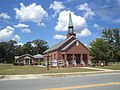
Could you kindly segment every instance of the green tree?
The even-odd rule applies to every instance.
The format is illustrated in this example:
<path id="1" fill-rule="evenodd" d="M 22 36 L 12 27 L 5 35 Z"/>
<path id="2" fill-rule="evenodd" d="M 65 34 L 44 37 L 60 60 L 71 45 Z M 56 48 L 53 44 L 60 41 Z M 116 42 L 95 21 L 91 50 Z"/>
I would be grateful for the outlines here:
<path id="1" fill-rule="evenodd" d="M 27 42 L 27 43 L 23 45 L 23 50 L 25 55 L 27 53 L 32 55 L 33 53 L 32 54 L 33 50 L 33 47 L 31 43 L 32 42 Z"/>
<path id="2" fill-rule="evenodd" d="M 3 63 L 4 63 L 6 54 L 6 50 L 4 46 L 6 45 L 6 42 L 0 42 L 0 62 Z"/>
<path id="3" fill-rule="evenodd" d="M 34 47 L 34 51 L 37 55 L 39 53 L 40 54 L 44 54 L 42 53 L 48 49 L 48 47 L 47 42 L 43 40 L 37 39 L 38 40 L 33 40 L 32 42 Z"/>
<path id="4" fill-rule="evenodd" d="M 120 53 L 119 55 L 120 51 L 120 30 L 116 28 L 114 29 L 110 29 L 106 30 L 108 29 L 103 30 L 103 36 L 102 36 L 104 40 L 104 41 L 108 43 L 110 48 L 109 49 L 109 58 L 112 60 L 110 61 L 117 62 L 115 61 L 120 61 L 119 59 L 120 57 Z"/>
<path id="5" fill-rule="evenodd" d="M 11 40 L 8 42 L 1 42 L 0 45 L 0 56 L 1 62 L 12 63 L 14 61 L 15 51 L 15 47 L 16 41 Z"/>
<path id="6" fill-rule="evenodd" d="M 21 45 L 16 45 L 15 52 L 16 56 L 19 56 L 24 54 L 23 46 Z"/>
<path id="7" fill-rule="evenodd" d="M 91 42 L 90 45 L 90 53 L 92 57 L 93 55 L 95 62 L 98 62 L 99 60 L 103 60 L 107 62 L 105 63 L 109 62 L 109 54 L 108 50 L 109 52 L 109 47 L 108 43 L 104 42 L 105 41 L 101 38 L 97 38 L 96 40 Z"/>

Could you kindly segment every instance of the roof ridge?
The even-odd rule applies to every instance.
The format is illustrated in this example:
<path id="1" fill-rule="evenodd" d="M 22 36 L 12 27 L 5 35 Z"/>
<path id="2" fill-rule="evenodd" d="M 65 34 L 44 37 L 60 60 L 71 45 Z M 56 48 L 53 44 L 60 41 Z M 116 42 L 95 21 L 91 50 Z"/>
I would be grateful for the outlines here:
<path id="1" fill-rule="evenodd" d="M 73 44 L 76 40 L 77 42 L 77 39 L 74 40 L 64 47 L 62 50 L 63 51 Z"/>
<path id="2" fill-rule="evenodd" d="M 49 53 L 47 52 L 53 51 L 59 48 L 65 43 L 69 40 L 74 37 L 74 38 L 76 37 L 72 36 L 68 38 L 54 45 L 45 51 L 44 53 Z"/>

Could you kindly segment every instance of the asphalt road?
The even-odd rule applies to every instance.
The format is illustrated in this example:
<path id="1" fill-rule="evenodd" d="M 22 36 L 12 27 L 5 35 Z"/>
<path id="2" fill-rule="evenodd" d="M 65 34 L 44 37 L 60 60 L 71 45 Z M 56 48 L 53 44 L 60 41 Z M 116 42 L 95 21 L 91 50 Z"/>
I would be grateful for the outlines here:
<path id="1" fill-rule="evenodd" d="M 115 74 L 99 74 L 93 75 L 77 76 L 60 77 L 49 78 L 35 79 L 25 79 L 21 80 L 23 79 L 17 80 L 0 80 L 0 90 L 120 90 L 120 73 L 115 73 L 117 74 L 113 73 Z"/>

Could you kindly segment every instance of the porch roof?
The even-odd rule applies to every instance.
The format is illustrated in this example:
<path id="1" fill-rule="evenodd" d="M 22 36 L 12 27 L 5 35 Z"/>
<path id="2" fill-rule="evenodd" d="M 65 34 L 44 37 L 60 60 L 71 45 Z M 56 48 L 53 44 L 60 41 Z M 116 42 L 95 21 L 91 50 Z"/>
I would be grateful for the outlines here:
<path id="1" fill-rule="evenodd" d="M 36 58 L 43 58 L 43 55 L 39 54 L 33 56 Z"/>
<path id="2" fill-rule="evenodd" d="M 18 57 L 20 58 L 17 59 L 24 57 L 29 56 L 27 57 L 34 58 L 32 55 L 29 54 L 25 54 Z"/>

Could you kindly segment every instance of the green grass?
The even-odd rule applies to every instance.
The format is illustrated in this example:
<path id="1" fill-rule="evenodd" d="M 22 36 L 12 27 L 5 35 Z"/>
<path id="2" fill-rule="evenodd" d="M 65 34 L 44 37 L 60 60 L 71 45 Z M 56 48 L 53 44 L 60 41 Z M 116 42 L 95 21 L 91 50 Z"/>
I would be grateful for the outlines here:
<path id="1" fill-rule="evenodd" d="M 72 68 L 61 68 L 57 69 L 53 68 L 50 68 L 50 70 L 45 69 L 47 68 L 43 68 L 36 66 L 15 66 L 11 64 L 0 64 L 0 75 L 18 75 L 33 74 L 38 74 L 53 73 L 61 73 L 76 72 L 84 72 L 95 71 L 97 70 L 92 70 L 80 68 L 74 68 L 76 67 Z"/>
<path id="2" fill-rule="evenodd" d="M 95 66 L 98 68 L 107 69 L 116 70 L 120 70 L 120 63 L 115 64 L 111 63 L 109 64 L 108 65 L 108 66 L 101 67 L 99 66 Z"/>

